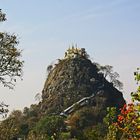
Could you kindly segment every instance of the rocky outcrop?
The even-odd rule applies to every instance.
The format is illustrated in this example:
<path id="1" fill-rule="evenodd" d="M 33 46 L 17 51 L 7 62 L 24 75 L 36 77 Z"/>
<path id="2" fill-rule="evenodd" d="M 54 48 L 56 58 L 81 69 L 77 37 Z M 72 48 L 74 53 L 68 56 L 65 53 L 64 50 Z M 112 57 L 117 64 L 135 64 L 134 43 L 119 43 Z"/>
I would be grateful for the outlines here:
<path id="1" fill-rule="evenodd" d="M 93 111 L 97 108 L 100 110 L 105 110 L 107 106 L 108 107 L 115 107 L 119 108 L 122 107 L 125 102 L 122 93 L 115 88 L 112 83 L 109 83 L 103 76 L 103 74 L 99 73 L 99 71 L 96 65 L 97 64 L 92 63 L 87 57 L 86 52 L 82 53 L 82 55 L 81 56 L 81 51 L 78 55 L 77 51 L 75 55 L 72 54 L 76 51 L 71 51 L 72 55 L 69 54 L 65 54 L 65 58 L 61 60 L 53 67 L 52 68 L 49 73 L 42 92 L 42 101 L 40 104 L 41 112 L 45 113 L 46 114 L 59 114 L 77 102 L 81 100 L 86 97 L 88 98 L 94 94 L 95 94 L 95 97 L 90 100 L 90 104 L 88 104 L 88 107 L 92 107 Z"/>

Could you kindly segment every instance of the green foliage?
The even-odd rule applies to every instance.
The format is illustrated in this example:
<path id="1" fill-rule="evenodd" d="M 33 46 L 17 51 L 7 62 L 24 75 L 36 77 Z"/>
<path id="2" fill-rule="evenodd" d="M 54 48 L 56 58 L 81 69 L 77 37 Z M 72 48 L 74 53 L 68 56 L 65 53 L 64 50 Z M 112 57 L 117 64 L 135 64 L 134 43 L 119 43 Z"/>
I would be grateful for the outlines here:
<path id="1" fill-rule="evenodd" d="M 138 86 L 138 88 L 136 92 L 132 92 L 131 94 L 132 98 L 132 103 L 130 104 L 125 104 L 121 110 L 120 114 L 117 117 L 117 119 L 114 123 L 114 118 L 112 122 L 112 118 L 112 110 L 109 110 L 107 115 L 106 122 L 107 122 L 109 126 L 108 129 L 108 133 L 106 137 L 107 140 L 124 140 L 129 139 L 136 140 L 140 139 L 140 86 Z M 139 85 L 140 77 L 139 67 L 135 73 L 134 72 L 135 80 L 137 81 L 137 85 L 138 83 Z M 111 116 L 111 117 L 108 116 Z"/>
<path id="2" fill-rule="evenodd" d="M 140 86 L 139 84 L 136 92 L 132 92 L 131 94 L 132 98 L 133 101 L 137 101 L 140 102 Z M 138 67 L 136 72 L 134 72 L 135 79 L 138 85 L 140 81 L 140 67 L 139 69 Z"/>
<path id="3" fill-rule="evenodd" d="M 107 110 L 107 114 L 104 119 L 105 120 L 103 120 L 106 125 L 108 126 L 113 123 L 117 121 L 117 109 L 114 107 L 108 107 Z"/>
<path id="4" fill-rule="evenodd" d="M 15 45 L 19 44 L 18 43 L 17 39 L 15 35 L 9 35 L 6 33 L 0 33 L 0 82 L 6 87 L 8 87 L 12 89 L 15 84 L 16 80 L 17 77 L 21 77 L 22 75 L 23 60 L 22 62 L 20 59 L 21 55 L 21 51 L 16 48 Z"/>
<path id="5" fill-rule="evenodd" d="M 101 140 L 102 139 L 103 140 L 106 133 L 106 128 L 104 124 L 98 123 L 98 124 L 92 127 L 89 127 L 83 130 L 84 136 L 83 135 L 84 139 L 85 140 Z"/>
<path id="6" fill-rule="evenodd" d="M 106 140 L 116 140 L 118 131 L 115 125 L 113 125 L 117 120 L 117 109 L 114 107 L 108 107 L 107 110 L 107 114 L 103 120 L 107 127 L 106 129 L 107 131 L 107 135 L 105 137 Z"/>
<path id="7" fill-rule="evenodd" d="M 51 137 L 51 136 L 55 136 L 55 135 L 57 136 L 65 127 L 63 118 L 59 116 L 54 116 L 54 115 L 52 116 L 48 116 L 44 117 L 37 123 L 35 127 L 35 131 L 40 133 L 42 134 L 46 134 Z"/>
<path id="8" fill-rule="evenodd" d="M 96 139 L 98 140 L 103 139 L 106 134 L 106 125 L 101 122 L 102 123 L 98 123 L 99 121 L 97 115 L 96 117 L 94 111 L 90 108 L 84 108 L 79 111 L 75 112 L 73 115 L 69 116 L 67 122 L 66 120 L 68 127 L 69 125 L 69 130 L 71 133 L 71 137 L 74 138 L 78 139 L 79 140 L 96 140 Z"/>
<path id="9" fill-rule="evenodd" d="M 18 111 L 13 111 L 9 117 L 5 120 L 0 123 L 0 131 L 1 129 L 0 138 L 2 140 L 10 140 L 14 138 L 17 138 L 19 136 L 20 130 L 20 125 L 22 121 L 21 122 L 21 118 L 22 114 L 21 111 L 16 110 Z"/>
<path id="10" fill-rule="evenodd" d="M 83 109 L 83 110 L 79 112 L 79 116 L 78 127 L 80 129 L 82 129 L 88 126 L 90 126 L 96 123 L 94 119 L 96 119 L 96 118 L 92 110 L 87 108 Z"/>
<path id="11" fill-rule="evenodd" d="M 96 120 L 97 122 L 96 117 L 93 111 L 94 110 L 92 110 L 89 108 L 83 108 L 82 110 L 78 111 L 68 118 L 69 126 L 73 129 L 77 129 L 81 130 L 87 127 L 92 126 L 92 125 L 97 123 Z"/>
<path id="12" fill-rule="evenodd" d="M 20 133 L 22 137 L 23 135 L 23 137 L 28 135 L 29 129 L 29 125 L 26 123 L 22 123 L 20 126 L 20 130 L 19 135 Z"/>
<path id="13" fill-rule="evenodd" d="M 60 132 L 59 139 L 62 140 L 69 140 L 71 136 L 70 132 L 62 132 L 61 134 Z"/>
<path id="14" fill-rule="evenodd" d="M 21 54 L 21 50 L 18 49 L 14 46 L 18 45 L 18 41 L 16 36 L 13 34 L 14 35 L 9 35 L 9 34 L 4 32 L 0 32 L 0 83 L 1 83 L 5 86 L 3 87 L 8 87 L 12 90 L 16 82 L 17 77 L 22 77 L 22 74 L 23 62 L 24 61 L 20 60 Z M 7 107 L 8 106 L 2 103 L 0 105 L 0 115 L 6 116 L 8 111 Z M 0 22 L 2 22 L 6 20 L 6 14 L 3 13 L 0 8 Z"/>
<path id="15" fill-rule="evenodd" d="M 22 76 L 22 72 L 23 62 L 24 61 L 20 60 L 21 54 L 21 50 L 18 49 L 14 46 L 18 45 L 18 41 L 16 36 L 13 34 L 14 35 L 10 35 L 7 33 L 0 32 L 0 82 L 6 87 L 13 88 L 14 84 L 15 86 L 16 79 L 17 77 L 21 77 Z M 0 10 L 0 21 L 2 21 L 6 20 L 5 15 Z"/>
<path id="16" fill-rule="evenodd" d="M 28 135 L 27 140 L 54 140 L 53 137 L 49 137 L 47 134 L 42 134 L 38 132 L 36 132 L 33 130 L 31 130 Z"/>

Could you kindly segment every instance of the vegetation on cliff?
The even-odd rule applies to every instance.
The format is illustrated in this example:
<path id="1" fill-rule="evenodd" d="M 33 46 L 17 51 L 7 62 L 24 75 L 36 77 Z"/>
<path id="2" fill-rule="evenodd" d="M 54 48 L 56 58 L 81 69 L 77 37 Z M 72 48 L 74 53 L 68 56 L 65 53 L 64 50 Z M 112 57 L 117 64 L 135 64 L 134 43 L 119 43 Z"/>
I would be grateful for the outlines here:
<path id="1" fill-rule="evenodd" d="M 53 65 L 48 66 L 47 70 L 48 74 L 42 93 L 42 100 L 37 104 L 31 105 L 30 108 L 25 107 L 23 112 L 17 110 L 12 112 L 8 118 L 1 122 L 0 126 L 1 130 L 0 139 L 5 140 L 13 140 L 17 138 L 25 138 L 28 140 L 44 140 L 48 139 L 53 140 L 53 139 L 60 140 L 68 140 L 72 139 L 83 140 L 105 139 L 108 132 L 108 124 L 104 122 L 107 114 L 107 108 L 113 107 L 117 109 L 115 110 L 114 116 L 117 120 L 117 116 L 120 112 L 119 108 L 120 109 L 125 103 L 122 93 L 115 86 L 115 80 L 118 81 L 118 74 L 112 70 L 112 66 L 102 66 L 90 60 L 88 55 L 84 48 L 81 49 L 72 47 L 67 50 L 63 59 L 59 59 L 57 63 Z M 108 80 L 107 75 L 112 80 Z"/>

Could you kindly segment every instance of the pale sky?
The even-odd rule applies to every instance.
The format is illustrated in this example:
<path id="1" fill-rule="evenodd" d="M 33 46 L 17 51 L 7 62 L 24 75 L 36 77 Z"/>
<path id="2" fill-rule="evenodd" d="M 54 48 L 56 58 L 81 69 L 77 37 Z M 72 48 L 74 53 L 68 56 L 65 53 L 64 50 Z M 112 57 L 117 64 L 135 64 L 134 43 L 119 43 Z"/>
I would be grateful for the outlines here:
<path id="1" fill-rule="evenodd" d="M 140 66 L 139 62 L 140 58 L 139 52 L 140 52 L 140 0 L 39 0 L 6 0 L 0 2 L 0 7 L 7 15 L 8 20 L 0 25 L 0 31 L 6 31 L 9 33 L 15 33 L 18 37 L 20 41 L 19 48 L 23 49 L 23 58 L 25 62 L 24 67 L 24 72 L 23 81 L 18 81 L 14 90 L 10 90 L 0 85 L 0 100 L 10 105 L 10 110 L 17 109 L 24 109 L 22 108 L 36 102 L 34 98 L 37 93 L 41 93 L 46 77 L 46 70 L 47 66 L 58 58 L 62 58 L 67 48 L 73 43 L 77 43 L 80 48 L 85 48 L 92 59 L 102 65 L 108 64 L 113 66 L 115 71 L 117 71 L 120 75 L 120 79 L 124 84 L 124 96 L 126 100 L 130 100 L 130 92 L 136 90 L 135 82 L 133 76 L 133 72 Z"/>

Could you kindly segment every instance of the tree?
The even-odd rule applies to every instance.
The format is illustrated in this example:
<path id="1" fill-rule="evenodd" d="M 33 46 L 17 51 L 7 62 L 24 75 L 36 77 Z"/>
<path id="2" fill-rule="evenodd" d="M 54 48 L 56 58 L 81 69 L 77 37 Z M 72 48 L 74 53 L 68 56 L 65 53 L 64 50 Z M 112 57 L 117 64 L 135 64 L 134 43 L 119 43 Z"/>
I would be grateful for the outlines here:
<path id="1" fill-rule="evenodd" d="M 131 94 L 133 102 L 134 101 L 140 102 L 140 85 L 139 85 L 136 92 L 132 92 Z M 138 67 L 136 72 L 134 72 L 135 79 L 138 85 L 140 82 L 140 67 L 139 69 Z"/>
<path id="2" fill-rule="evenodd" d="M 16 79 L 17 77 L 21 77 L 22 76 L 22 72 L 23 62 L 24 61 L 20 60 L 21 54 L 21 50 L 17 49 L 15 46 L 19 43 L 16 36 L 13 34 L 14 35 L 9 35 L 9 34 L 4 32 L 0 32 L 0 82 L 5 86 L 11 88 L 15 85 Z M 0 9 L 0 20 L 1 22 L 6 20 L 5 16 L 6 15 L 2 13 Z"/>
<path id="3" fill-rule="evenodd" d="M 107 140 L 118 140 L 121 138 L 117 136 L 117 132 L 118 130 L 115 125 L 114 125 L 117 120 L 117 112 L 118 112 L 116 108 L 114 107 L 108 107 L 107 110 L 107 114 L 104 118 L 103 120 L 105 125 L 106 125 L 106 128 L 108 128 L 107 131 L 107 133 L 104 139 Z"/>
<path id="4" fill-rule="evenodd" d="M 117 125 L 119 130 L 123 132 L 123 136 L 130 139 L 134 139 L 135 140 L 140 139 L 140 86 L 139 84 L 137 89 L 136 92 L 132 92 L 131 95 L 132 99 L 132 103 L 131 104 L 127 104 L 121 109 L 121 113 L 119 114 L 118 119 Z M 135 79 L 138 85 L 140 81 L 140 71 L 139 67 L 135 73 L 134 72 Z"/>
<path id="5" fill-rule="evenodd" d="M 22 50 L 16 48 L 19 42 L 18 41 L 16 35 L 13 34 L 11 35 L 5 32 L 0 32 L 0 83 L 1 83 L 5 86 L 3 87 L 8 87 L 12 90 L 15 85 L 17 77 L 20 77 L 21 79 L 22 75 L 23 61 L 20 59 Z M 2 22 L 6 20 L 6 14 L 2 13 L 1 8 L 0 11 L 0 22 Z M 6 110 L 4 109 L 5 105 L 1 104 L 0 105 L 0 114 L 6 113 L 4 112 L 8 110 Z"/>
<path id="6" fill-rule="evenodd" d="M 37 133 L 44 135 L 50 136 L 51 138 L 51 136 L 56 137 L 58 137 L 59 133 L 63 131 L 65 129 L 64 120 L 61 116 L 53 115 L 51 116 L 46 116 L 41 119 L 36 125 L 35 129 Z"/>
<path id="7" fill-rule="evenodd" d="M 20 123 L 22 122 L 21 120 L 22 116 L 22 112 L 18 110 L 14 111 L 13 111 L 8 118 L 1 122 L 0 125 L 0 133 L 1 131 L 0 135 L 0 139 L 3 140 L 13 140 L 18 138 L 20 131 Z"/>
<path id="8" fill-rule="evenodd" d="M 6 19 L 6 15 L 3 13 L 2 12 L 0 8 L 0 22 L 3 21 L 7 20 Z"/>
<path id="9" fill-rule="evenodd" d="M 128 140 L 126 139 L 136 140 L 140 139 L 140 85 L 138 85 L 138 89 L 137 88 L 136 92 L 132 92 L 131 95 L 132 99 L 132 103 L 128 104 L 126 104 L 120 109 L 120 113 L 117 117 L 117 120 L 108 126 L 109 130 L 109 131 L 108 135 L 110 136 L 109 139 L 116 140 L 118 140 L 118 133 L 123 135 L 121 135 L 119 136 L 119 140 Z M 139 67 L 135 73 L 134 72 L 135 78 L 135 79 L 137 82 L 137 84 L 139 84 L 140 80 L 140 71 Z M 113 134 L 114 135 L 109 135 L 109 134 Z M 109 122 L 110 118 L 107 122 Z M 109 111 L 109 113 L 108 116 L 110 113 Z"/>
<path id="10" fill-rule="evenodd" d="M 0 115 L 3 115 L 1 116 L 6 117 L 9 110 L 8 109 L 8 105 L 4 104 L 6 103 L 1 102 L 0 105 Z"/>
<path id="11" fill-rule="evenodd" d="M 119 77 L 119 75 L 117 72 L 113 72 L 113 66 L 107 65 L 103 66 L 99 66 L 98 64 L 99 72 L 103 73 L 105 78 L 109 80 L 109 82 L 113 83 L 113 86 L 119 88 L 121 90 L 123 87 L 122 81 L 121 83 L 118 79 Z"/>

